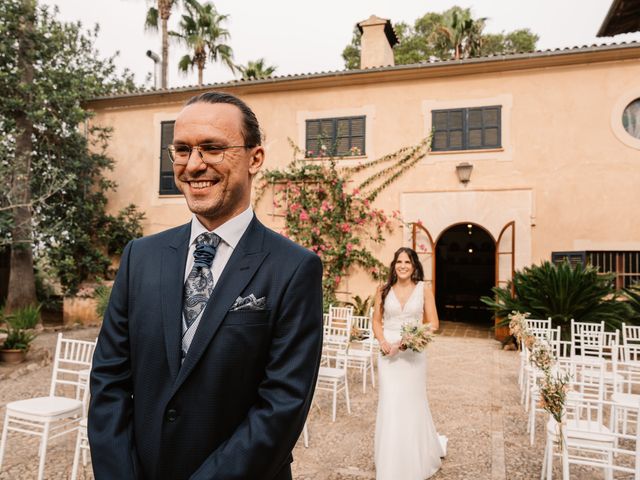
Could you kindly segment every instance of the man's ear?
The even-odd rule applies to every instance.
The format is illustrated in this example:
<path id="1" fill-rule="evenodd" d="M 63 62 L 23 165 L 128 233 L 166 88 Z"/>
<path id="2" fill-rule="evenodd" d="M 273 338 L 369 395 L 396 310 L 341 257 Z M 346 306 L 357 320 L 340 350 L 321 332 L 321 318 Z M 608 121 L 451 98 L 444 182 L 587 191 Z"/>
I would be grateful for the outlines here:
<path id="1" fill-rule="evenodd" d="M 262 146 L 255 147 L 250 159 L 249 168 L 249 172 L 251 176 L 255 176 L 260 169 L 264 161 L 265 155 L 264 147 Z"/>

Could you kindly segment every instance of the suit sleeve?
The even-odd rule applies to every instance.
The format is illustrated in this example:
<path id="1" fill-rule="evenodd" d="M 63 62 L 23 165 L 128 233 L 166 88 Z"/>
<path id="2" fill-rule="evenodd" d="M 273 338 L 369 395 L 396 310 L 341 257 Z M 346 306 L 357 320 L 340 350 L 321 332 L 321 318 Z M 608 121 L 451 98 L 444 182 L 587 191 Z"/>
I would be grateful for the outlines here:
<path id="1" fill-rule="evenodd" d="M 92 464 L 96 480 L 129 479 L 137 479 L 134 466 L 135 456 L 133 444 L 132 409 L 132 389 L 130 347 L 128 316 L 128 303 L 129 263 L 132 246 L 132 241 L 125 248 L 114 284 L 94 354 L 90 383 L 91 397 L 88 418 L 88 433 L 91 450 Z"/>
<path id="2" fill-rule="evenodd" d="M 250 410 L 245 420 L 241 423 L 232 436 L 218 447 L 192 476 L 190 480 L 272 479 L 290 460 L 290 454 L 303 428 L 315 388 L 322 346 L 322 264 L 318 256 L 308 256 L 304 258 L 293 275 L 285 291 L 277 317 L 264 378 L 259 387 L 259 401 Z"/>

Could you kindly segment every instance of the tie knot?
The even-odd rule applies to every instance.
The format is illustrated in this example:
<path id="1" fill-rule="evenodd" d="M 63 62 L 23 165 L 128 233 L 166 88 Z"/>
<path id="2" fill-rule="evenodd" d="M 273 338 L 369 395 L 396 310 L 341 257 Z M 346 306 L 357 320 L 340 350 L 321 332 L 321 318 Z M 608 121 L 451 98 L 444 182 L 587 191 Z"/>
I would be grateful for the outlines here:
<path id="1" fill-rule="evenodd" d="M 206 232 L 199 235 L 196 239 L 196 247 L 193 254 L 194 258 L 194 267 L 201 268 L 205 267 L 210 269 L 216 253 L 216 249 L 222 239 L 215 233 Z"/>
<path id="2" fill-rule="evenodd" d="M 206 232 L 197 236 L 195 241 L 196 245 L 210 245 L 215 248 L 220 244 L 221 238 L 216 234 L 212 232 Z"/>

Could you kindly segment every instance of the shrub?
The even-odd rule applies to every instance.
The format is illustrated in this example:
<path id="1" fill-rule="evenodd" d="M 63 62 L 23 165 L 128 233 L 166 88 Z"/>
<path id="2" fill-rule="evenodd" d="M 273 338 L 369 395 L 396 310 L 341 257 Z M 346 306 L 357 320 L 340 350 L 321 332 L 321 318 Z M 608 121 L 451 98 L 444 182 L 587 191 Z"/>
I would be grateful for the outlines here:
<path id="1" fill-rule="evenodd" d="M 515 272 L 513 280 L 504 288 L 493 287 L 494 298 L 485 296 L 480 299 L 494 312 L 494 316 L 504 319 L 502 325 L 508 322 L 507 315 L 513 311 L 528 312 L 532 318 L 551 318 L 554 326 L 562 326 L 563 336 L 567 336 L 571 318 L 584 322 L 597 322 L 604 321 L 608 329 L 619 328 L 622 322 L 631 317 L 631 310 L 627 303 L 618 300 L 618 294 L 612 286 L 612 275 L 600 275 L 594 267 L 578 265 L 574 267 L 565 262 L 555 265 L 547 261 L 538 266 L 534 265 Z M 511 293 L 512 286 L 514 294 Z"/>
<path id="2" fill-rule="evenodd" d="M 104 285 L 100 285 L 95 288 L 94 295 L 93 297 L 96 299 L 97 303 L 96 308 L 96 312 L 99 318 L 102 319 L 106 311 L 111 293 L 112 287 Z"/>

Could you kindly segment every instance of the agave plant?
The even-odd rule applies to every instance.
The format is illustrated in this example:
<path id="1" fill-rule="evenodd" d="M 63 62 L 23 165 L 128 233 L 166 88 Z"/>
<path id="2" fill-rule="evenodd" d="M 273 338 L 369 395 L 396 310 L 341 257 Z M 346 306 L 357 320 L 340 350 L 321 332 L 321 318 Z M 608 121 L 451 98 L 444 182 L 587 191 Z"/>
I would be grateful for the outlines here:
<path id="1" fill-rule="evenodd" d="M 345 304 L 348 306 L 352 306 L 354 310 L 353 314 L 357 316 L 368 316 L 370 307 L 372 306 L 372 300 L 370 296 L 369 296 L 364 299 L 357 295 L 353 297 L 352 302 L 346 302 Z"/>
<path id="2" fill-rule="evenodd" d="M 613 275 L 601 275 L 594 267 L 578 265 L 573 267 L 566 262 L 555 265 L 547 261 L 538 266 L 533 265 L 515 273 L 512 281 L 504 288 L 493 287 L 494 298 L 483 296 L 481 301 L 490 307 L 496 317 L 504 318 L 503 323 L 508 323 L 507 315 L 512 311 L 529 312 L 532 318 L 552 318 L 553 326 L 562 326 L 564 337 L 567 333 L 571 319 L 584 322 L 597 322 L 604 321 L 607 329 L 619 328 L 621 323 L 632 317 L 631 309 L 627 303 L 618 300 L 618 295 L 612 286 Z"/>
<path id="3" fill-rule="evenodd" d="M 628 300 L 627 304 L 628 304 L 632 312 L 630 319 L 632 323 L 636 324 L 640 324 L 640 283 L 638 283 L 633 286 L 629 288 L 624 290 L 625 295 Z"/>

